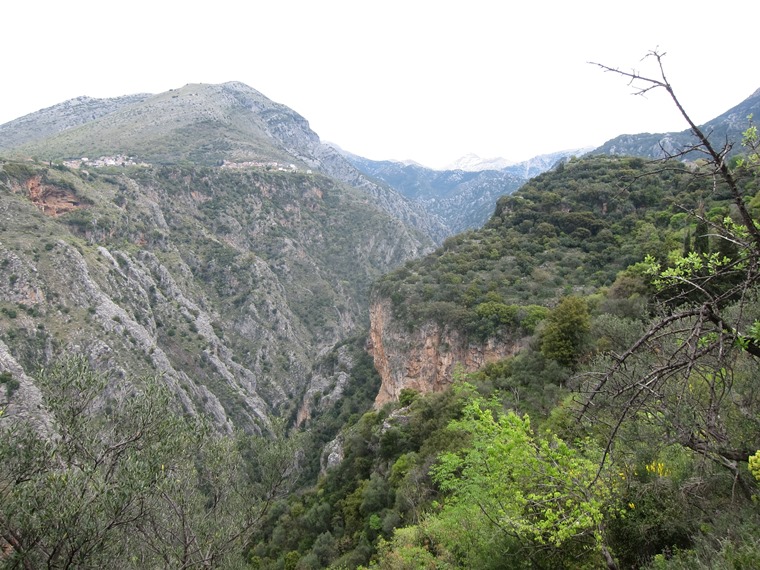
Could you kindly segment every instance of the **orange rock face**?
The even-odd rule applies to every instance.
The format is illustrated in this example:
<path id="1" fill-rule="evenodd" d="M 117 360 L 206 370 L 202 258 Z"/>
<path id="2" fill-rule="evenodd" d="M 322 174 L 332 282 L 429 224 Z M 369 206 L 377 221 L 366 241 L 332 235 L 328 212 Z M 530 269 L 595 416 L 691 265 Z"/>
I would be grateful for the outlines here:
<path id="1" fill-rule="evenodd" d="M 472 372 L 487 364 L 515 354 L 522 346 L 519 341 L 513 342 L 490 339 L 484 342 L 472 341 L 459 331 L 431 322 L 410 333 L 394 322 L 390 300 L 380 299 L 374 301 L 370 309 L 371 329 L 367 348 L 383 381 L 374 404 L 377 409 L 387 402 L 398 400 L 401 390 L 405 388 L 412 389 L 422 393 L 442 391 L 448 389 L 452 383 L 455 372 L 460 369 L 464 372 Z"/>
<path id="2" fill-rule="evenodd" d="M 71 191 L 54 185 L 43 183 L 40 176 L 33 176 L 24 183 L 23 190 L 31 201 L 45 214 L 52 217 L 56 217 L 81 207 L 80 201 L 75 194 Z"/>

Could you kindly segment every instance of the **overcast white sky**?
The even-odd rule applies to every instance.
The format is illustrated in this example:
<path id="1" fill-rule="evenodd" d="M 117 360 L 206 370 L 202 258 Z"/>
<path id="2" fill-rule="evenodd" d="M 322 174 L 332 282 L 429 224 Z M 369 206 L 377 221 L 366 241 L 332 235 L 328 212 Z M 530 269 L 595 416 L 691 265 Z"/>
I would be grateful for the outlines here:
<path id="1" fill-rule="evenodd" d="M 132 0 L 121 2 L 74 0 L 9 0 L 0 11 L 3 24 L 0 34 L 0 124 L 76 96 L 110 97 L 141 92 L 158 93 L 190 83 L 243 82 L 303 115 L 322 139 L 371 159 L 411 159 L 438 168 L 465 154 L 521 160 L 552 151 L 598 145 L 618 134 L 682 130 L 686 125 L 663 96 L 635 97 L 623 79 L 603 72 L 586 63 L 593 60 L 622 68 L 648 70 L 640 58 L 656 47 L 665 52 L 668 76 L 692 117 L 700 124 L 722 113 L 760 88 L 757 23 L 760 19 L 760 1 L 734 0 L 718 11 L 719 3 L 699 0 L 574 1 L 424 0 L 224 0 L 206 1 Z"/>

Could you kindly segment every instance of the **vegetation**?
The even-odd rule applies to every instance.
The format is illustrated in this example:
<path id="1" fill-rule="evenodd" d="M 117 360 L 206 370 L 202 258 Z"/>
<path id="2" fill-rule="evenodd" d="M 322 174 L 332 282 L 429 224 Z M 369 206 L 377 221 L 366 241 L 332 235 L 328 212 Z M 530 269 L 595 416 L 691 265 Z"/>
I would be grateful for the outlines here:
<path id="1" fill-rule="evenodd" d="M 68 360 L 39 374 L 44 406 L 26 419 L 0 416 L 0 563 L 6 567 L 119 567 L 299 569 L 606 568 L 610 569 L 753 568 L 760 556 L 760 398 L 760 307 L 759 140 L 751 123 L 744 136 L 744 155 L 729 158 L 730 147 L 716 148 L 684 112 L 697 142 L 680 155 L 655 163 L 636 158 L 598 156 L 569 160 L 501 200 L 486 227 L 451 238 L 434 254 L 411 262 L 377 281 L 373 294 L 391 300 L 395 316 L 410 330 L 432 320 L 467 333 L 472 342 L 521 340 L 519 353 L 455 380 L 454 390 L 427 394 L 404 390 L 398 401 L 365 413 L 379 382 L 358 337 L 325 352 L 308 374 L 326 380 L 325 390 L 309 392 L 311 417 L 287 439 L 276 420 L 268 438 L 251 435 L 220 436 L 192 414 L 182 415 L 173 396 L 154 377 L 123 382 L 94 373 L 81 359 Z M 173 359 L 189 358 L 209 327 L 236 348 L 259 342 L 246 337 L 245 316 L 267 311 L 280 342 L 291 348 L 307 337 L 332 347 L 337 324 L 366 290 L 377 269 L 356 270 L 341 256 L 355 246 L 356 236 L 323 235 L 333 218 L 360 222 L 361 198 L 317 176 L 304 174 L 236 173 L 173 166 L 97 183 L 135 217 L 146 215 L 139 232 L 159 256 L 188 270 L 175 274 L 187 290 L 204 285 L 204 299 L 233 321 L 206 326 L 199 305 L 184 305 L 183 322 L 155 309 L 166 284 L 122 304 L 131 310 L 109 315 L 108 325 L 121 332 L 130 320 L 166 320 L 157 336 Z M 74 243 L 85 253 L 97 243 L 120 244 L 101 280 L 113 292 L 139 272 L 134 226 L 116 216 L 102 218 L 94 199 L 88 214 L 68 217 Z M 31 362 L 52 344 L 45 329 L 30 327 L 53 309 L 7 301 L 0 312 L 15 357 Z M 157 233 L 150 232 L 148 212 L 131 183 L 192 205 L 169 211 Z M 260 376 L 305 374 L 301 362 L 284 352 L 269 355 Z M 661 67 L 661 54 L 652 53 L 660 74 L 654 78 L 622 73 L 643 91 L 663 88 L 682 109 Z M 234 410 L 233 389 L 198 363 L 196 378 Z M 8 291 L 34 282 L 15 253 L 0 281 Z M 289 297 L 295 318 L 276 328 L 284 306 L 267 305 L 271 296 Z M 23 388 L 7 373 L 0 376 L 3 405 Z M 25 256 L 48 262 L 63 244 L 57 242 Z M 270 344 L 261 343 L 255 356 L 236 350 L 251 370 Z M 72 191 L 87 193 L 88 184 L 61 170 Z M 7 186 L 29 174 L 20 166 L 5 170 Z M 193 239 L 188 228 L 200 220 L 209 240 Z M 321 450 L 326 446 L 343 457 L 329 468 Z M 336 268 L 330 277 L 314 270 L 316 258 Z M 289 256 L 294 243 L 309 244 L 307 256 Z M 100 314 L 71 304 L 83 322 Z M 267 288 L 256 301 L 240 288 Z M 220 344 L 204 362 L 226 351 Z"/>
<path id="2" fill-rule="evenodd" d="M 537 306 L 550 306 L 565 295 L 588 295 L 601 287 L 612 287 L 620 273 L 651 255 L 664 262 L 671 251 L 681 248 L 686 234 L 695 234 L 696 221 L 686 214 L 704 203 L 710 219 L 721 219 L 730 206 L 721 196 L 715 196 L 708 180 L 697 177 L 682 163 L 648 164 L 637 158 L 603 156 L 575 159 L 534 179 L 514 194 L 500 198 L 491 221 L 482 229 L 451 237 L 433 255 L 411 262 L 382 278 L 376 288 L 377 294 L 392 299 L 397 317 L 411 329 L 428 320 L 445 323 L 481 336 L 531 333 L 536 321 Z M 632 272 L 627 286 L 640 287 L 643 294 L 646 284 Z"/>
<path id="3" fill-rule="evenodd" d="M 488 227 L 451 239 L 433 255 L 410 264 L 379 281 L 375 294 L 392 300 L 396 314 L 410 329 L 430 320 L 468 331 L 475 339 L 532 333 L 530 346 L 519 355 L 488 366 L 470 378 L 473 385 L 454 392 L 424 396 L 406 392 L 399 403 L 364 416 L 347 442 L 344 462 L 322 480 L 313 495 L 299 497 L 255 547 L 260 567 L 352 567 L 359 563 L 385 569 L 478 567 L 621 568 L 753 567 L 759 553 L 756 472 L 760 430 L 756 397 L 759 312 L 756 297 L 756 171 L 747 167 L 757 161 L 753 128 L 746 132 L 746 157 L 727 163 L 727 150 L 715 152 L 692 124 L 700 147 L 711 159 L 695 163 L 646 163 L 639 159 L 599 157 L 573 161 L 534 180 L 515 195 L 502 199 Z M 520 315 L 527 303 L 546 306 L 537 325 L 520 331 Z M 308 518 L 316 511 L 326 513 L 321 527 Z M 321 548 L 328 543 L 334 549 L 331 557 Z M 279 536 L 302 538 L 279 543 Z M 517 290 L 523 280 L 535 285 Z"/>
<path id="4" fill-rule="evenodd" d="M 121 368 L 137 375 L 166 374 L 188 387 L 194 409 L 219 411 L 239 428 L 259 430 L 263 415 L 289 416 L 298 408 L 297 395 L 302 393 L 320 353 L 366 328 L 370 283 L 415 250 L 389 217 L 367 203 L 366 197 L 326 176 L 296 172 L 170 166 L 86 172 L 62 167 L 8 161 L 0 164 L 0 196 L 9 216 L 0 226 L 0 338 L 28 376 L 73 345 L 97 352 L 104 343 L 111 348 L 105 368 Z M 47 199 L 63 194 L 79 206 L 53 216 Z M 28 187 L 39 182 L 44 192 L 32 195 Z"/>
<path id="5" fill-rule="evenodd" d="M 245 436 L 219 437 L 202 420 L 183 417 L 171 412 L 173 395 L 153 378 L 140 379 L 131 392 L 109 396 L 108 381 L 95 373 L 80 356 L 56 364 L 39 376 L 47 414 L 35 420 L 17 421 L 0 417 L 0 540 L 3 568 L 102 568 L 117 563 L 121 568 L 163 568 L 243 567 L 242 551 L 247 539 L 271 507 L 296 482 L 295 441 Z"/>
<path id="6" fill-rule="evenodd" d="M 461 536 L 441 537 L 449 550 L 456 550 L 461 539 L 473 546 L 461 554 L 461 566 L 485 568 L 504 564 L 500 552 L 515 566 L 522 557 L 528 559 L 532 567 L 557 567 L 557 560 L 572 554 L 581 559 L 601 540 L 600 528 L 602 524 L 605 505 L 610 495 L 608 485 L 596 484 L 598 465 L 586 449 L 587 458 L 554 435 L 535 437 L 528 416 L 519 417 L 514 411 L 495 414 L 485 402 L 476 398 L 469 402 L 463 412 L 463 419 L 450 422 L 449 429 L 461 430 L 470 438 L 463 452 L 442 454 L 433 472 L 436 483 L 449 497 L 442 512 L 427 519 L 424 525 L 432 527 L 453 528 L 457 522 L 464 527 Z M 491 537 L 493 528 L 500 530 L 501 539 Z M 494 401 L 498 411 L 499 402 Z"/>

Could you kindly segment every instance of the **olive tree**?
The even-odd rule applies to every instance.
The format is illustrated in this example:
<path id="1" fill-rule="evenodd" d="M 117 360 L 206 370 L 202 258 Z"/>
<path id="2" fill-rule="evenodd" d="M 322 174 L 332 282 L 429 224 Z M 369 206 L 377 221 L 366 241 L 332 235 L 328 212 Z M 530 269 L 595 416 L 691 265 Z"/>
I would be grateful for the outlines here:
<path id="1" fill-rule="evenodd" d="M 183 416 L 174 410 L 175 399 L 159 378 L 136 379 L 119 395 L 112 395 L 106 378 L 92 370 L 83 357 L 72 357 L 42 372 L 39 381 L 51 420 L 49 433 L 29 423 L 0 419 L 0 564 L 9 568 L 196 568 L 233 567 L 241 563 L 247 540 L 274 500 L 287 490 L 295 475 L 298 455 L 293 440 L 216 434 L 203 419 Z"/>

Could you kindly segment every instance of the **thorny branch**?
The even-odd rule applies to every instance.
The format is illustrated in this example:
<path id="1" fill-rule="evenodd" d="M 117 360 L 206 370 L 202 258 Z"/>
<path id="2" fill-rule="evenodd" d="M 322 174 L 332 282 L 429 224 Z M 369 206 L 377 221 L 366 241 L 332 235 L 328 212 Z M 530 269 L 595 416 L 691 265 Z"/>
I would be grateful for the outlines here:
<path id="1" fill-rule="evenodd" d="M 610 402 L 623 398 L 617 407 L 617 415 L 612 421 L 599 472 L 612 451 L 614 442 L 626 420 L 652 404 L 657 412 L 667 414 L 667 396 L 664 391 L 670 382 L 687 382 L 698 372 L 705 379 L 710 375 L 703 370 L 721 371 L 739 351 L 734 349 L 739 342 L 744 352 L 755 358 L 760 358 L 760 344 L 753 338 L 740 336 L 738 320 L 728 320 L 726 309 L 737 301 L 742 311 L 745 299 L 760 278 L 760 232 L 748 209 L 738 179 L 725 160 L 733 146 L 727 139 L 719 149 L 715 147 L 706 133 L 695 124 L 682 105 L 666 75 L 663 64 L 665 53 L 655 50 L 648 53 L 644 59 L 654 59 L 658 70 L 655 77 L 646 76 L 636 70 L 626 71 L 595 62 L 589 62 L 605 71 L 627 78 L 636 95 L 645 95 L 656 88 L 665 90 L 689 126 L 697 141 L 666 158 L 682 158 L 695 151 L 705 157 L 715 185 L 720 182 L 729 189 L 732 201 L 748 239 L 733 234 L 731 230 L 711 224 L 720 238 L 728 240 L 743 251 L 741 263 L 735 260 L 707 275 L 674 277 L 673 281 L 681 284 L 674 295 L 663 303 L 670 313 L 658 319 L 621 355 L 612 355 L 613 360 L 605 371 L 587 388 L 578 418 L 583 419 L 597 406 L 597 400 L 604 396 Z M 726 448 L 717 425 L 720 421 L 718 405 L 731 389 L 730 381 L 714 373 L 708 381 L 710 401 L 703 411 L 706 430 L 697 438 L 698 426 L 688 426 L 677 442 L 736 472 L 736 461 L 748 458 L 749 450 Z M 722 290 L 713 290 L 712 283 L 727 277 L 740 278 L 738 283 Z M 694 215 L 703 222 L 708 222 L 702 214 Z"/>

